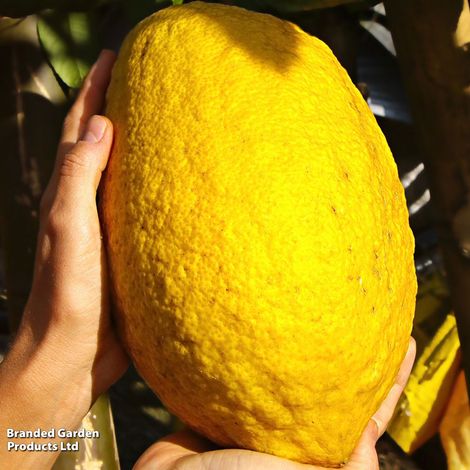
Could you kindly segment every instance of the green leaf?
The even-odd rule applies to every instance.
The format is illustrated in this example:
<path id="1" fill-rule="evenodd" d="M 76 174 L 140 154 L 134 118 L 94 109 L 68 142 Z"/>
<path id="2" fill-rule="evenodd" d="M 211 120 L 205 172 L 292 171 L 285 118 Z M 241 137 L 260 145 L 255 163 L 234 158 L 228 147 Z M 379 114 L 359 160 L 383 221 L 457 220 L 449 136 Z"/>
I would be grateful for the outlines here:
<path id="1" fill-rule="evenodd" d="M 72 88 L 79 88 L 90 67 L 97 55 L 99 47 L 96 40 L 97 32 L 95 15 L 91 12 L 86 13 L 82 12 L 67 13 L 51 11 L 41 15 L 38 24 L 38 33 L 41 44 L 54 71 L 66 85 Z"/>
<path id="2" fill-rule="evenodd" d="M 84 11 L 112 0 L 0 0 L 0 16 L 19 17 L 39 12 L 46 9 L 58 9 L 66 11 Z"/>
<path id="3" fill-rule="evenodd" d="M 172 4 L 175 5 L 182 5 L 184 0 L 172 0 Z"/>

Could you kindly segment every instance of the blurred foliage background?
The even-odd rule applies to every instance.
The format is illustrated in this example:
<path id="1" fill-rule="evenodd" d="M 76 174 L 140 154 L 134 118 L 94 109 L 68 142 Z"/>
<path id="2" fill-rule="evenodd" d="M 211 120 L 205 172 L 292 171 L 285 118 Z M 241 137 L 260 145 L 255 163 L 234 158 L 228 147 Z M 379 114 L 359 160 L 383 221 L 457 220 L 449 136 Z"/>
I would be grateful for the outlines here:
<path id="1" fill-rule="evenodd" d="M 470 379 L 470 85 L 470 8 L 467 0 L 388 0 L 383 3 L 372 0 L 229 0 L 224 2 L 286 18 L 328 43 L 370 105 L 393 151 L 407 198 L 411 224 L 416 240 L 415 261 L 419 287 L 414 333 L 418 346 L 418 359 L 389 431 L 378 444 L 382 469 L 439 469 L 461 470 L 470 469 L 470 449 L 464 438 L 470 436 L 470 417 L 463 373 Z M 0 140 L 2 144 L 0 163 L 0 352 L 4 352 L 19 322 L 30 287 L 38 222 L 38 204 L 51 172 L 62 121 L 92 63 L 102 48 L 118 49 L 125 35 L 141 19 L 172 4 L 163 0 L 0 0 Z M 110 391 L 120 462 L 116 455 L 116 442 L 108 397 L 102 397 L 87 416 L 87 428 L 96 427 L 104 434 L 103 444 L 78 455 L 62 455 L 54 468 L 130 468 L 142 451 L 155 440 L 181 425 L 164 408 L 132 369 Z"/>

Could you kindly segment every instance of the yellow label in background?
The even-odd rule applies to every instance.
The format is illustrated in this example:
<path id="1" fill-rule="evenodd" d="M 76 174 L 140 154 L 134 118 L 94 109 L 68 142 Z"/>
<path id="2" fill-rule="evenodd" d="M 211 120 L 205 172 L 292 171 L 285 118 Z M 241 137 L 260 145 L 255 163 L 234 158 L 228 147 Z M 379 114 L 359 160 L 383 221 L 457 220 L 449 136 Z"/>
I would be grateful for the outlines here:
<path id="1" fill-rule="evenodd" d="M 460 365 L 460 347 L 454 314 L 449 313 L 427 346 L 423 349 L 416 362 L 407 385 L 398 405 L 395 415 L 388 428 L 388 432 L 391 436 L 404 451 L 411 453 L 421 446 L 438 431 L 438 427 L 449 399 Z"/>
<path id="2" fill-rule="evenodd" d="M 466 470 L 470 469 L 470 409 L 467 389 L 463 370 L 459 375 L 443 419 L 439 428 L 441 440 L 447 457 L 448 465 L 448 470 Z"/>

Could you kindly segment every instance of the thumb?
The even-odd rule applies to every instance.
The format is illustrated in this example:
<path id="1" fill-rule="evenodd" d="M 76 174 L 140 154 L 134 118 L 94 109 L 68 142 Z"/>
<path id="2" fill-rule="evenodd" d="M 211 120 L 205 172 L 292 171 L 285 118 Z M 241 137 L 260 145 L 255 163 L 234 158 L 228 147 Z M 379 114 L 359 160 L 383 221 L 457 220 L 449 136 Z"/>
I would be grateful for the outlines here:
<path id="1" fill-rule="evenodd" d="M 57 163 L 57 178 L 56 197 L 62 204 L 75 207 L 81 203 L 95 203 L 96 192 L 101 178 L 102 171 L 105 169 L 111 148 L 113 136 L 112 123 L 105 116 L 95 115 L 88 120 L 81 139 L 67 150 L 59 159 Z"/>

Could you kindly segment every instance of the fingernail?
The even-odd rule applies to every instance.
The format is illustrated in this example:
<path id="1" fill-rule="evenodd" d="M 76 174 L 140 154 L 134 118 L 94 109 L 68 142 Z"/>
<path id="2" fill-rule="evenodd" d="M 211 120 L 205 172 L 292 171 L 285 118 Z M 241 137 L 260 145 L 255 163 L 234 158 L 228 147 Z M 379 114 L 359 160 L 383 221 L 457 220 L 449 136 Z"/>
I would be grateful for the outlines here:
<path id="1" fill-rule="evenodd" d="M 94 143 L 100 142 L 104 135 L 107 125 L 106 121 L 100 116 L 95 115 L 88 121 L 86 129 L 82 140 L 87 142 Z"/>

